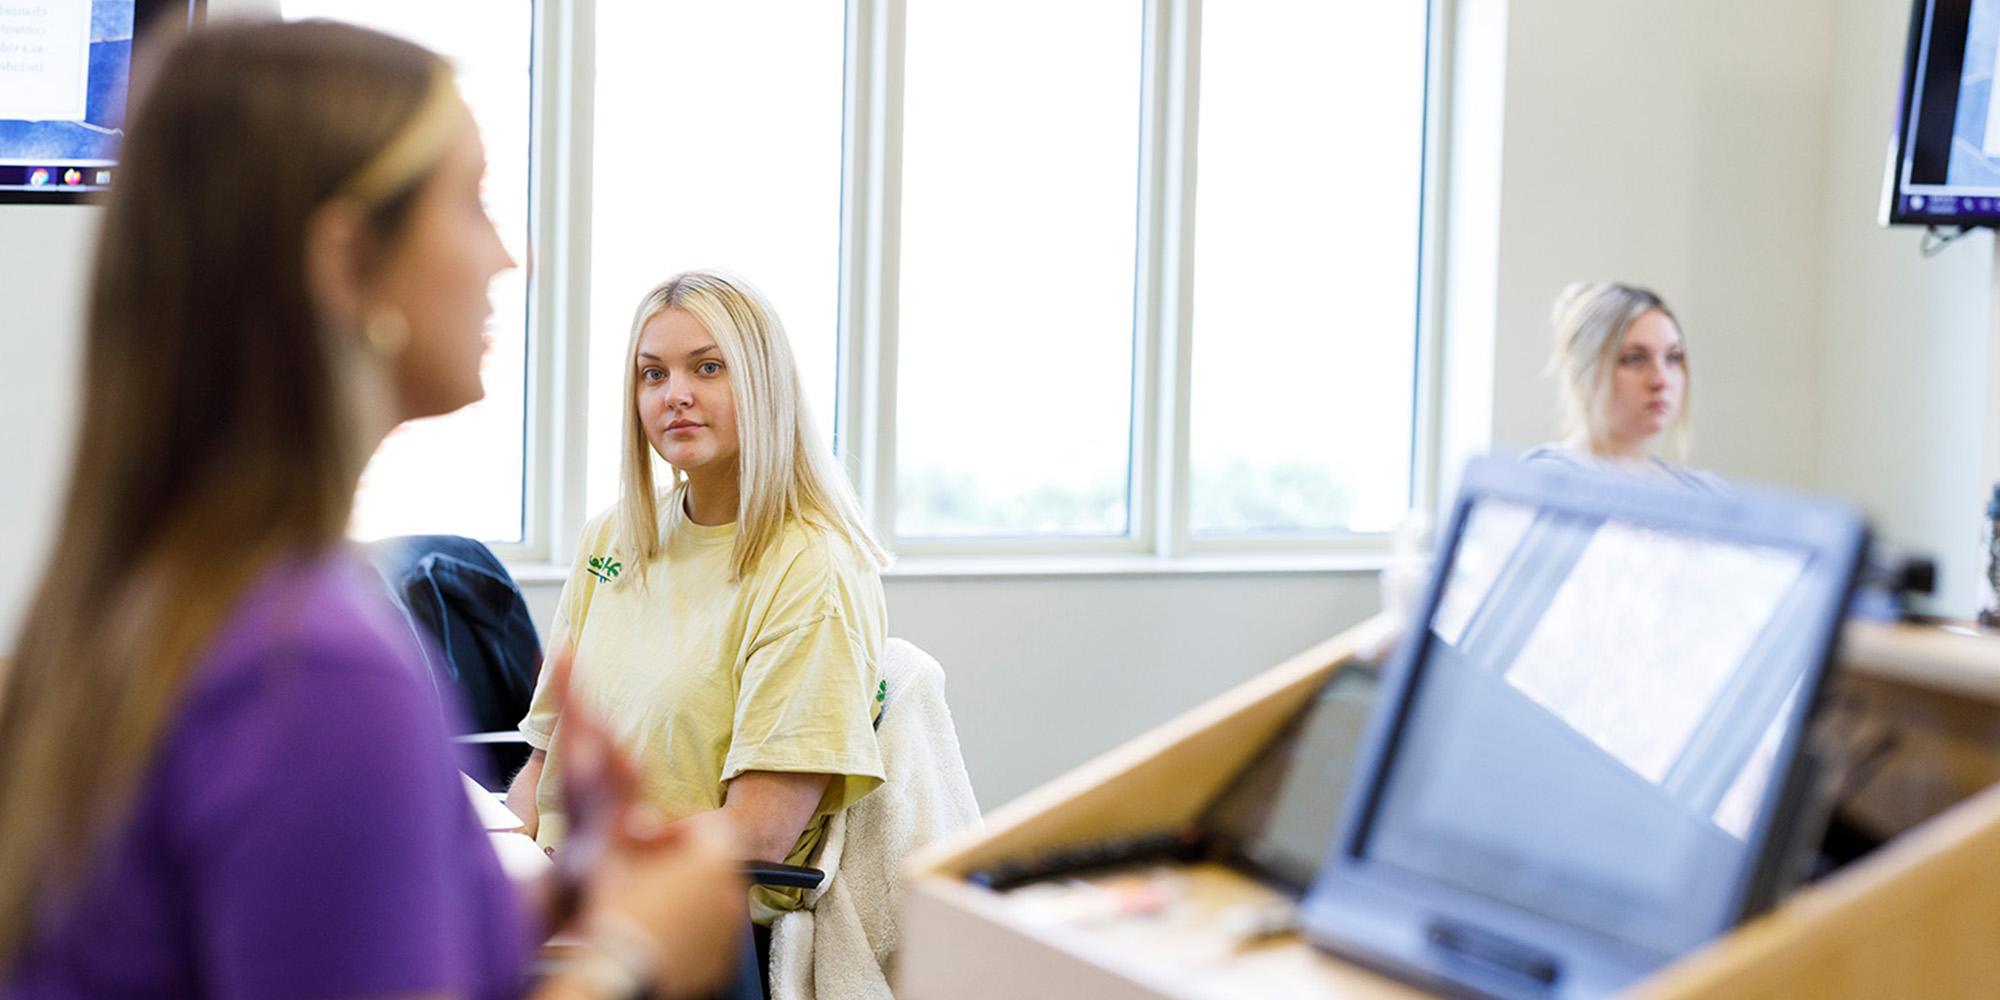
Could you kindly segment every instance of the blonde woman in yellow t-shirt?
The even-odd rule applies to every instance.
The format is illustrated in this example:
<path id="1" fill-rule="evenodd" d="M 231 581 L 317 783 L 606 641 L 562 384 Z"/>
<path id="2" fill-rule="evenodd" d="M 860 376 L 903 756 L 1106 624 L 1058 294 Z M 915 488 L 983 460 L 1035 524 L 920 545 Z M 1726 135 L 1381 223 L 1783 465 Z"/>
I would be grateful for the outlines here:
<path id="1" fill-rule="evenodd" d="M 576 652 L 571 697 L 589 706 L 641 763 L 643 794 L 671 818 L 716 811 L 735 823 L 747 858 L 802 863 L 819 841 L 827 818 L 873 790 L 885 778 L 872 724 L 885 689 L 879 666 L 887 622 L 878 570 L 888 559 L 863 523 L 854 495 L 812 424 L 787 337 L 768 302 L 744 280 L 714 271 L 690 271 L 669 279 L 644 296 L 635 314 L 627 358 L 621 501 L 588 522 L 549 635 L 549 649 Z M 565 832 L 552 749 L 559 719 L 545 683 L 519 728 L 535 752 L 510 787 L 507 802 L 545 849 L 560 850 Z M 798 903 L 798 891 L 755 889 L 752 914 L 761 925 Z M 671 483 L 656 487 L 654 455 L 671 469 Z"/>

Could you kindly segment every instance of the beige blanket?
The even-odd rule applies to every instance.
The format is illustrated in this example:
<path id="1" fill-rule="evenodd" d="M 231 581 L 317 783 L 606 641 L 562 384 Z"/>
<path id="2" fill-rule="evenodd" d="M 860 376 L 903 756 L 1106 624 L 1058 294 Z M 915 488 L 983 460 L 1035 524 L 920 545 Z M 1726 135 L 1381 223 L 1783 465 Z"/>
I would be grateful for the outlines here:
<path id="1" fill-rule="evenodd" d="M 771 1000 L 892 1000 L 887 974 L 896 945 L 901 867 L 910 855 L 933 841 L 976 825 L 980 817 L 944 695 L 944 672 L 935 659 L 904 640 L 891 638 L 884 648 L 884 673 L 889 690 L 878 734 L 887 779 L 884 785 L 830 821 L 817 856 L 810 863 L 827 873 L 826 881 L 806 898 L 804 909 L 782 915 L 771 929 Z"/>

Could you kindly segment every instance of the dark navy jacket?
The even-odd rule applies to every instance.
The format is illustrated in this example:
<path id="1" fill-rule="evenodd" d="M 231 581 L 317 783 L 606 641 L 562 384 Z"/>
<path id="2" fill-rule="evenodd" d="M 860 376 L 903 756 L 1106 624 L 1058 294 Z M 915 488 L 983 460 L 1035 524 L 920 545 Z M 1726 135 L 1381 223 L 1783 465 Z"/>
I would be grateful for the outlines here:
<path id="1" fill-rule="evenodd" d="M 412 535 L 386 539 L 367 546 L 368 556 L 414 627 L 430 640 L 424 651 L 431 677 L 443 701 L 456 697 L 463 706 L 463 726 L 470 732 L 513 731 L 527 712 L 542 659 L 539 639 L 522 594 L 503 565 L 481 542 L 458 535 Z M 529 749 L 523 742 L 482 745 L 484 774 L 473 774 L 486 783 L 508 780 L 527 758 Z"/>

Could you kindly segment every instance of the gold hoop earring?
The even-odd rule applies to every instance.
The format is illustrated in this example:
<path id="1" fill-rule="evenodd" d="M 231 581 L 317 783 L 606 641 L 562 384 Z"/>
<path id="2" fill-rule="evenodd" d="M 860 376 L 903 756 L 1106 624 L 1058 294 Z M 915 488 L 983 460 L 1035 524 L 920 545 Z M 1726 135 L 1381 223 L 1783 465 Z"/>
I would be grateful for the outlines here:
<path id="1" fill-rule="evenodd" d="M 370 308 L 363 322 L 362 329 L 363 339 L 375 353 L 385 358 L 396 358 L 407 348 L 410 337 L 410 328 L 404 313 L 393 305 L 382 304 Z"/>

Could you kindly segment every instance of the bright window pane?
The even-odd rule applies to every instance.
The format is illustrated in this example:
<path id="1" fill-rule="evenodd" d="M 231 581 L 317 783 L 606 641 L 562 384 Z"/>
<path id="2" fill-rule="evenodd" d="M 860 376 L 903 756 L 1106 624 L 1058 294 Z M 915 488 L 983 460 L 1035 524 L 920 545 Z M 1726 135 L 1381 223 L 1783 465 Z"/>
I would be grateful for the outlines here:
<path id="1" fill-rule="evenodd" d="M 1425 80 L 1425 5 L 1420 3 L 1297 3 L 1290 0 L 1233 0 L 1205 5 L 1202 16 L 1191 427 L 1191 527 L 1197 534 L 1379 531 L 1393 526 L 1409 504 Z"/>
<path id="2" fill-rule="evenodd" d="M 593 511 L 616 500 L 626 357 L 633 311 L 644 293 L 675 272 L 698 267 L 721 267 L 747 279 L 771 300 L 790 337 L 815 423 L 831 448 L 836 381 L 844 36 L 844 5 L 826 0 L 720 4 L 711 0 L 599 0 L 597 15 L 589 371 L 587 503 Z"/>
<path id="3" fill-rule="evenodd" d="M 499 275 L 490 286 L 494 312 L 488 324 L 489 347 L 482 369 L 486 398 L 455 413 L 405 424 L 386 439 L 363 474 L 349 533 L 363 539 L 410 533 L 454 533 L 497 542 L 522 541 L 525 378 L 527 339 L 525 267 Z M 316 17 L 339 19 L 408 38 L 440 53 L 456 67 L 458 84 L 480 127 L 488 162 L 484 198 L 508 251 L 516 261 L 527 262 L 533 12 L 530 0 L 282 0 L 282 14 L 289 19 Z"/>
<path id="4" fill-rule="evenodd" d="M 913 0 L 908 5 L 904 86 L 897 409 L 897 528 L 902 537 L 1055 534 L 1117 535 L 1129 530 L 1133 318 L 1142 4 L 1029 0 L 1000 5 Z"/>

